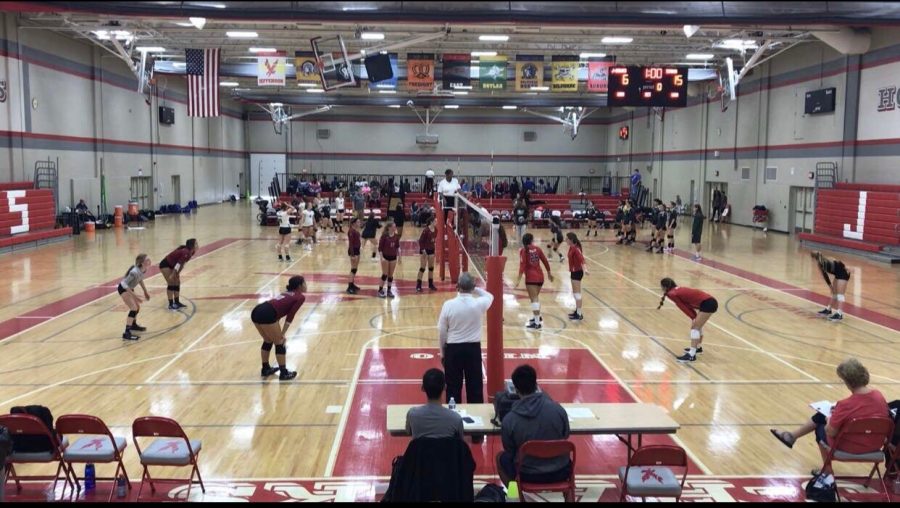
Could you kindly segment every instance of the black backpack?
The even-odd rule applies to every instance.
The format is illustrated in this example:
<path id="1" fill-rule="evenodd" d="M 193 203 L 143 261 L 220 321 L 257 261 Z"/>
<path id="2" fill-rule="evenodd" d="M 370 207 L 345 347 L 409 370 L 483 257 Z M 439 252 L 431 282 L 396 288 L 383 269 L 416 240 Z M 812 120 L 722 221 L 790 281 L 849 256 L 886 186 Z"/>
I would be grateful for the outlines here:
<path id="1" fill-rule="evenodd" d="M 521 399 L 518 394 L 512 393 L 508 390 L 503 390 L 496 393 L 494 399 L 495 417 L 491 420 L 494 425 L 500 427 L 503 419 L 511 410 L 514 403 Z"/>
<path id="2" fill-rule="evenodd" d="M 890 442 L 895 449 L 900 449 L 900 400 L 894 400 L 888 404 L 889 408 L 893 413 L 889 413 L 894 422 L 894 432 Z M 900 471 L 900 453 L 896 453 L 895 467 Z M 885 448 L 885 459 L 886 461 L 890 460 L 889 454 L 890 450 Z M 891 464 L 886 464 L 886 470 L 890 472 L 891 470 Z"/>
<path id="3" fill-rule="evenodd" d="M 13 451 L 17 453 L 36 453 L 53 451 L 53 444 L 45 436 L 35 435 L 22 435 L 16 436 L 13 442 Z M 47 407 L 39 405 L 30 405 L 11 407 L 10 414 L 27 414 L 38 417 L 50 431 L 55 433 L 54 428 L 54 420 L 51 412 Z"/>
<path id="4" fill-rule="evenodd" d="M 506 501 L 506 494 L 503 489 L 503 488 L 493 483 L 488 483 L 483 487 L 475 497 L 474 502 L 479 502 L 500 503 Z"/>

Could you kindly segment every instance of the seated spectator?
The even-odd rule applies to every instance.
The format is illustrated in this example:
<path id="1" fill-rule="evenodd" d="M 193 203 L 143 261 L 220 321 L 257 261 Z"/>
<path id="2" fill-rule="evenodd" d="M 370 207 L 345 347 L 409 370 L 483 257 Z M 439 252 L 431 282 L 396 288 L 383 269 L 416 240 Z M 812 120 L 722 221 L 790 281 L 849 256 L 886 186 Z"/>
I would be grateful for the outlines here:
<path id="1" fill-rule="evenodd" d="M 851 392 L 850 396 L 837 402 L 832 409 L 830 418 L 817 411 L 810 420 L 790 432 L 772 428 L 770 432 L 787 447 L 792 448 L 798 438 L 814 432 L 823 460 L 827 457 L 829 451 L 844 424 L 854 418 L 879 417 L 890 417 L 888 405 L 882 394 L 877 390 L 868 388 L 870 377 L 866 368 L 856 358 L 850 358 L 838 365 L 836 370 L 837 374 Z M 881 449 L 884 437 L 874 435 L 843 440 L 840 451 L 854 454 L 870 453 Z M 822 474 L 831 474 L 833 471 L 823 471 Z"/>
<path id="2" fill-rule="evenodd" d="M 462 417 L 456 412 L 442 406 L 442 395 L 446 387 L 445 374 L 439 369 L 433 368 L 426 371 L 422 379 L 422 391 L 427 395 L 427 404 L 409 409 L 407 414 L 406 423 L 406 429 L 411 434 L 413 439 L 422 438 L 446 438 L 451 437 L 463 439 L 463 424 Z"/>
<path id="3" fill-rule="evenodd" d="M 83 199 L 81 199 L 75 208 L 75 212 L 85 221 L 95 221 L 96 219 Z"/>
<path id="4" fill-rule="evenodd" d="M 514 403 L 509 413 L 504 416 L 501 425 L 501 434 L 504 451 L 499 453 L 496 458 L 498 474 L 505 485 L 516 478 L 517 451 L 526 442 L 536 440 L 555 440 L 568 439 L 570 431 L 568 416 L 563 407 L 538 389 L 535 369 L 529 365 L 521 365 L 512 372 L 512 382 L 521 400 Z M 523 481 L 535 483 L 550 483 L 563 481 L 569 478 L 572 466 L 567 455 L 549 459 L 526 458 L 522 465 L 521 477 Z"/>

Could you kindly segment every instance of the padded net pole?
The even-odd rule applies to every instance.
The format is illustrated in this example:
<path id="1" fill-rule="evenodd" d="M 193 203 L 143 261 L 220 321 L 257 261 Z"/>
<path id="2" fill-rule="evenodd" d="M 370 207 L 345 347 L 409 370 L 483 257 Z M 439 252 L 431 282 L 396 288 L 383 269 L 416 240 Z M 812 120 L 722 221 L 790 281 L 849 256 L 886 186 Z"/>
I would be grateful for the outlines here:
<path id="1" fill-rule="evenodd" d="M 498 231 L 500 226 L 499 217 L 494 217 L 492 226 L 491 247 L 491 255 L 486 258 L 486 290 L 493 295 L 494 299 L 487 313 L 487 334 L 486 383 L 490 402 L 495 394 L 504 389 L 503 354 L 504 347 L 503 342 L 503 276 L 506 260 L 504 256 L 498 256 L 499 250 L 499 236 Z"/>
<path id="2" fill-rule="evenodd" d="M 441 204 L 436 198 L 434 204 L 436 241 L 435 243 L 436 263 L 439 269 L 439 276 L 441 281 L 444 281 L 446 277 L 445 268 L 446 253 L 445 250 L 446 245 L 445 238 L 445 233 L 444 216 Z"/>

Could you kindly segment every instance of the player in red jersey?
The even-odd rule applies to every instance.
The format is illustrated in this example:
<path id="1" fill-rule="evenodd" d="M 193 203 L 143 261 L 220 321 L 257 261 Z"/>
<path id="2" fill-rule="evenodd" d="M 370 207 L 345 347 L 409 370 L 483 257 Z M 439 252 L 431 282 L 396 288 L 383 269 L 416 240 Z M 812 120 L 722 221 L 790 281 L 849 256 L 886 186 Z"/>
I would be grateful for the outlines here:
<path id="1" fill-rule="evenodd" d="M 360 289 L 355 283 L 355 277 L 357 272 L 360 259 L 361 245 L 361 238 L 359 230 L 359 220 L 354 217 L 350 219 L 350 224 L 347 235 L 348 241 L 348 254 L 351 266 L 349 283 L 346 292 L 350 294 L 357 294 Z"/>
<path id="2" fill-rule="evenodd" d="M 427 264 L 428 274 L 428 288 L 433 291 L 437 289 L 433 282 L 433 277 L 435 258 L 435 221 L 434 217 L 429 217 L 422 231 L 419 239 L 420 263 L 420 267 L 417 279 L 416 292 L 422 292 L 422 280 Z"/>
<path id="3" fill-rule="evenodd" d="M 696 354 L 702 353 L 702 327 L 718 308 L 717 300 L 710 295 L 700 290 L 684 287 L 677 287 L 676 283 L 670 278 L 663 278 L 660 283 L 664 293 L 661 298 L 658 309 L 663 306 L 666 296 L 675 303 L 692 321 L 691 332 L 691 348 L 685 348 L 685 354 L 676 359 L 680 362 L 692 362 L 696 360 Z"/>
<path id="4" fill-rule="evenodd" d="M 574 232 L 569 232 L 566 236 L 566 242 L 569 244 L 568 257 L 569 270 L 571 275 L 571 284 L 576 307 L 575 311 L 568 315 L 569 319 L 578 321 L 583 320 L 582 305 L 581 282 L 584 275 L 584 258 L 582 250 L 582 245 Z"/>
<path id="5" fill-rule="evenodd" d="M 167 283 L 167 293 L 170 310 L 178 310 L 187 306 L 180 303 L 179 299 L 180 291 L 180 274 L 186 264 L 196 252 L 199 247 L 196 239 L 188 239 L 186 243 L 170 253 L 160 262 L 159 267 L 161 272 Z"/>
<path id="6" fill-rule="evenodd" d="M 526 282 L 526 286 L 531 304 L 533 316 L 527 325 L 528 329 L 542 329 L 542 318 L 540 312 L 539 294 L 544 281 L 543 273 L 541 269 L 541 264 L 545 266 L 550 282 L 554 280 L 548 260 L 541 249 L 533 244 L 534 238 L 532 234 L 526 233 L 522 238 L 523 247 L 520 251 L 520 260 L 519 275 L 514 287 L 518 287 L 524 273 Z"/>
<path id="7" fill-rule="evenodd" d="M 378 291 L 377 296 L 381 298 L 394 298 L 391 289 L 393 281 L 393 276 L 399 256 L 400 244 L 400 237 L 397 233 L 397 227 L 395 223 L 389 220 L 386 223 L 385 231 L 382 235 L 378 245 L 378 251 L 381 253 L 382 259 L 381 263 L 382 269 L 381 283 Z M 384 288 L 385 281 L 387 281 L 387 292 Z"/>
<path id="8" fill-rule="evenodd" d="M 297 372 L 288 370 L 286 366 L 286 356 L 285 335 L 295 316 L 305 300 L 303 293 L 307 290 L 305 279 L 301 276 L 294 276 L 289 279 L 286 291 L 272 299 L 257 305 L 251 313 L 251 319 L 261 336 L 264 342 L 261 348 L 261 355 L 262 365 L 261 376 L 266 377 L 280 371 L 279 380 L 285 380 L 295 379 Z M 278 367 L 272 367 L 269 363 L 270 353 L 274 345 Z M 286 318 L 283 326 L 278 326 L 281 318 Z"/>

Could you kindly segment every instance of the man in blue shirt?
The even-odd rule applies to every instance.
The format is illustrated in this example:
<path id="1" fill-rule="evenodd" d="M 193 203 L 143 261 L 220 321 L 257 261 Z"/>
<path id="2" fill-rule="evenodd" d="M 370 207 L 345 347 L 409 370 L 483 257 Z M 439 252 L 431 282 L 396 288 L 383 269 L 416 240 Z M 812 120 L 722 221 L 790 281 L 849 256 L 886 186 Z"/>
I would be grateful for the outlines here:
<path id="1" fill-rule="evenodd" d="M 634 169 L 634 172 L 631 177 L 631 189 L 630 196 L 633 200 L 636 196 L 637 190 L 641 183 L 641 175 L 639 169 Z"/>
<path id="2" fill-rule="evenodd" d="M 529 191 L 534 191 L 534 186 L 535 186 L 534 182 L 529 178 L 531 177 L 526 177 L 526 179 L 523 185 L 523 189 Z"/>

